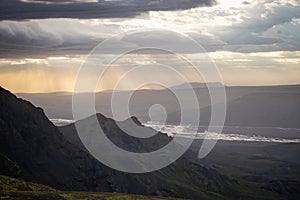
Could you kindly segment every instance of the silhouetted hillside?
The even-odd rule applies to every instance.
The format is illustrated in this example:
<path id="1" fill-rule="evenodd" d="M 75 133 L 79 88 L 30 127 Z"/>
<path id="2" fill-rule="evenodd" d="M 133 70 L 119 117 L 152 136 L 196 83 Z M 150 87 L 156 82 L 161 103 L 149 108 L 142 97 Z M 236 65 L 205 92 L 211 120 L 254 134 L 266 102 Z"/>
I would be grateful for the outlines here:
<path id="1" fill-rule="evenodd" d="M 80 150 L 75 146 L 66 141 L 62 134 L 59 131 L 47 118 L 41 108 L 34 107 L 30 102 L 19 99 L 15 96 L 2 88 L 0 88 L 0 134 L 0 153 L 2 154 L 18 165 L 21 171 L 21 176 L 30 181 L 49 185 L 59 189 L 74 190 L 89 190 L 96 189 L 98 184 L 101 184 L 102 181 L 106 182 L 103 186 L 103 190 L 109 190 L 109 185 L 106 180 L 100 178 L 103 170 L 99 164 L 86 153 Z M 96 184 L 94 179 L 99 178 Z M 97 171 L 101 172 L 98 176 Z"/>
<path id="2" fill-rule="evenodd" d="M 233 199 L 239 196 L 262 198 L 267 194 L 261 193 L 257 194 L 256 192 L 261 190 L 255 186 L 240 182 L 234 179 L 221 174 L 216 170 L 204 167 L 195 159 L 188 155 L 184 156 L 170 166 L 156 172 L 144 174 L 129 174 L 116 171 L 105 166 L 94 159 L 78 146 L 79 142 L 76 139 L 76 133 L 72 131 L 72 125 L 66 128 L 65 134 L 67 138 L 75 138 L 70 144 L 59 131 L 47 118 L 42 109 L 34 107 L 31 103 L 18 98 L 17 97 L 0 87 L 0 121 L 1 125 L 0 146 L 0 153 L 18 165 L 21 172 L 20 174 L 25 180 L 44 184 L 60 189 L 67 190 L 90 191 L 103 191 L 150 195 L 181 197 L 197 199 L 221 199 L 228 198 Z M 97 115 L 100 124 L 104 125 L 106 134 L 117 144 L 129 150 L 138 150 L 147 151 L 155 148 L 159 148 L 161 144 L 170 140 L 166 135 L 159 134 L 146 142 L 137 140 L 132 138 L 124 138 L 124 133 L 116 127 L 114 121 L 101 115 Z M 140 125 L 136 119 L 134 118 L 135 122 Z M 152 130 L 147 128 L 147 132 Z M 157 136 L 159 140 L 155 140 Z"/>

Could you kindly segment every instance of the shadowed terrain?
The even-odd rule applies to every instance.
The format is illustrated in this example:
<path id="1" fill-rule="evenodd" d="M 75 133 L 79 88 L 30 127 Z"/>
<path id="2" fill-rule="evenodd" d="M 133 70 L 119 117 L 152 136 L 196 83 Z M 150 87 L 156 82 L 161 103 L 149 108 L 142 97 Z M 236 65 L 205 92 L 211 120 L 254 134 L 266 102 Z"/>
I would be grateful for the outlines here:
<path id="1" fill-rule="evenodd" d="M 132 194 L 197 199 L 292 199 L 299 196 L 298 185 L 298 171 L 290 171 L 289 176 L 282 176 L 284 168 L 295 170 L 298 166 L 297 162 L 293 163 L 298 151 L 298 146 L 287 146 L 292 148 L 282 148 L 282 146 L 256 146 L 240 143 L 234 146 L 222 142 L 217 144 L 216 149 L 204 160 L 197 159 L 198 148 L 202 140 L 196 140 L 190 149 L 179 159 L 169 166 L 158 171 L 144 174 L 129 174 L 110 169 L 93 158 L 82 145 L 73 124 L 58 128 L 49 121 L 41 108 L 37 108 L 29 102 L 18 98 L 9 92 L 1 88 L 0 93 L 1 118 L 0 116 L 1 129 L 0 142 L 1 164 L 0 168 L 2 175 L 23 179 L 27 181 L 48 185 L 56 189 L 72 191 L 114 192 Z M 136 138 L 128 135 L 117 126 L 117 122 L 98 113 L 96 118 L 108 138 L 118 146 L 126 150 L 136 152 L 147 152 L 155 150 L 169 143 L 171 139 L 165 134 L 158 132 L 155 136 L 145 139 Z M 135 117 L 119 122 L 124 127 L 134 132 L 152 134 L 154 130 L 143 126 Z M 84 197 L 86 193 L 67 193 L 77 199 Z M 274 171 L 273 178 L 267 168 L 282 167 Z M 88 123 L 92 118 L 87 118 L 75 123 Z M 27 193 L 14 193 L 16 199 L 23 195 L 25 197 Z M 257 152 L 253 154 L 253 148 L 265 153 L 261 155 Z M 135 128 L 128 124 L 130 120 L 136 124 Z M 282 151 L 282 158 L 273 155 Z M 58 192 L 58 199 L 64 194 Z M 240 166 L 247 162 L 244 168 Z M 292 174 L 297 177 L 291 178 Z M 236 155 L 233 151 L 237 151 Z"/>
<path id="2" fill-rule="evenodd" d="M 60 190 L 85 191 L 99 191 L 116 192 L 148 195 L 177 197 L 197 199 L 221 199 L 228 198 L 233 199 L 243 196 L 248 197 L 263 198 L 270 197 L 277 194 L 269 194 L 254 185 L 243 182 L 223 174 L 212 168 L 205 167 L 197 160 L 192 151 L 188 151 L 184 156 L 170 166 L 155 172 L 143 174 L 129 174 L 116 171 L 109 168 L 98 162 L 84 150 L 76 138 L 76 132 L 73 132 L 72 125 L 61 130 L 69 141 L 67 141 L 58 129 L 47 118 L 41 108 L 36 108 L 29 102 L 17 98 L 9 92 L 1 88 L 0 96 L 1 114 L 1 140 L 0 151 L 5 164 L 2 168 L 14 166 L 18 169 L 18 173 L 15 172 L 11 175 L 21 177 L 28 181 L 45 184 Z M 170 140 L 165 134 L 158 133 L 155 137 L 161 138 L 153 145 L 153 141 L 141 141 L 131 138 L 126 138 L 123 132 L 116 127 L 114 120 L 105 117 L 99 114 L 97 116 L 100 123 L 115 143 L 129 150 L 135 148 L 135 150 L 147 151 L 156 148 Z M 6 174 L 3 175 L 9 176 L 11 169 L 5 169 Z M 136 123 L 144 129 L 140 123 L 134 118 L 133 118 Z M 146 128 L 148 131 L 152 129 Z"/>

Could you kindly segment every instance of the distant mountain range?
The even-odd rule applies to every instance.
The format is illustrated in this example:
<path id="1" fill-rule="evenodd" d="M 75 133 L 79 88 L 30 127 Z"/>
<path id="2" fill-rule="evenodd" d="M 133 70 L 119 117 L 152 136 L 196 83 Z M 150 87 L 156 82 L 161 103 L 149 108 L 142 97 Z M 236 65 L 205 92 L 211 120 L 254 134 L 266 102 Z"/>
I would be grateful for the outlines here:
<path id="1" fill-rule="evenodd" d="M 300 103 L 300 85 L 283 85 L 281 86 L 243 86 L 225 87 L 227 99 L 227 110 L 226 125 L 230 126 L 277 127 L 287 127 L 300 128 Z M 131 98 L 129 106 L 131 114 L 137 117 L 140 121 L 145 122 L 150 120 L 148 113 L 150 107 L 154 104 L 160 104 L 165 107 L 168 117 L 167 123 L 178 123 L 180 116 L 180 108 L 179 103 L 173 93 L 169 90 L 139 90 L 135 92 Z M 73 119 L 72 112 L 72 93 L 24 94 L 16 95 L 32 102 L 34 105 L 42 107 L 45 111 L 47 116 L 51 119 L 63 118 L 64 119 Z M 209 91 L 205 84 L 201 83 L 191 83 L 197 96 L 200 109 L 201 119 L 200 124 L 207 125 L 210 118 L 210 113 L 211 107 Z M 111 92 L 100 92 L 95 94 L 95 103 L 96 111 L 103 114 L 108 117 L 113 117 L 111 110 Z M 184 96 L 187 102 L 192 98 L 188 94 L 185 84 L 173 87 L 177 92 Z M 220 83 L 209 83 L 216 90 L 220 89 Z M 129 91 L 118 91 L 120 98 L 127 95 Z M 189 112 L 199 112 L 191 106 Z M 120 118 L 119 120 L 124 120 L 124 118 Z"/>
<path id="2" fill-rule="evenodd" d="M 228 102 L 227 107 L 225 123 L 226 126 L 257 127 L 271 127 L 294 128 L 300 128 L 300 89 L 299 92 L 277 92 L 275 91 L 271 92 L 251 93 L 238 98 Z M 207 125 L 210 123 L 211 111 L 211 106 L 208 106 L 199 110 L 189 110 L 189 112 L 200 112 L 200 125 Z M 180 121 L 180 112 L 169 113 L 167 123 L 172 124 L 178 124 Z M 191 119 L 187 121 L 193 121 Z M 218 104 L 215 106 L 219 106 Z"/>
<path id="3" fill-rule="evenodd" d="M 226 86 L 219 82 L 200 83 L 198 82 L 192 82 L 190 83 L 185 83 L 171 87 L 170 89 L 187 89 L 192 88 L 197 89 L 210 87 L 214 88 L 212 87 L 224 87 Z"/>

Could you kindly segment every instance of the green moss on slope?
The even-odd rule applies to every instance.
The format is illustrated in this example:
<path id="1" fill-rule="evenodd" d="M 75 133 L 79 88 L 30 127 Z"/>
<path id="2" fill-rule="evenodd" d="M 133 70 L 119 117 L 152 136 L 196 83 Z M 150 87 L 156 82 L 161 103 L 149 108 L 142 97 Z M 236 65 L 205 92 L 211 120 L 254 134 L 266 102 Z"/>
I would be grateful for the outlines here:
<path id="1" fill-rule="evenodd" d="M 50 187 L 44 185 L 26 182 L 21 180 L 4 176 L 0 176 L 0 200 L 154 200 L 175 199 L 173 198 L 151 197 L 139 195 L 133 195 L 113 193 L 99 193 L 77 192 L 62 192 L 54 189 Z"/>
<path id="2" fill-rule="evenodd" d="M 50 187 L 43 185 L 32 183 L 27 182 L 17 179 L 4 176 L 0 176 L 0 191 L 5 192 L 10 191 L 8 192 L 19 191 L 30 191 L 34 192 L 51 191 L 56 191 L 56 190 Z"/>

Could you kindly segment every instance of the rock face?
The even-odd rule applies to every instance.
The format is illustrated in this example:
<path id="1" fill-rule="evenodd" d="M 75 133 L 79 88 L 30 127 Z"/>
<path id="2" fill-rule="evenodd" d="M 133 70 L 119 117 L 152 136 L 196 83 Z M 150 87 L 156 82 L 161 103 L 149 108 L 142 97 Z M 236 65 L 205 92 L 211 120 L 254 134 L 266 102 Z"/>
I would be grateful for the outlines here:
<path id="1" fill-rule="evenodd" d="M 193 159 L 190 152 L 168 167 L 152 173 L 142 174 L 131 174 L 119 172 L 109 168 L 97 161 L 85 151 L 79 140 L 74 128 L 74 124 L 64 127 L 59 130 L 48 120 L 41 108 L 34 107 L 30 102 L 19 99 L 8 91 L 0 87 L 0 154 L 2 154 L 3 164 L 0 169 L 6 169 L 6 173 L 14 174 L 7 169 L 14 171 L 11 163 L 15 163 L 21 177 L 28 181 L 45 184 L 61 190 L 94 191 L 102 191 L 165 196 L 180 197 L 198 199 L 214 199 L 235 198 L 242 195 L 248 197 L 247 191 L 253 189 L 252 186 L 243 187 L 238 181 L 221 174 L 216 170 L 204 167 L 198 161 Z M 169 142 L 170 138 L 160 133 L 148 139 L 137 139 L 131 136 L 126 136 L 124 132 L 117 127 L 115 121 L 98 114 L 97 117 L 107 136 L 116 144 L 122 148 L 133 151 L 151 151 Z M 142 126 L 135 117 L 131 119 L 140 127 L 131 131 L 136 131 L 139 129 L 151 132 L 152 130 Z M 122 122 L 126 126 L 127 121 Z M 0 174 L 4 174 L 2 170 Z M 246 192 L 243 188 L 247 188 Z"/>

